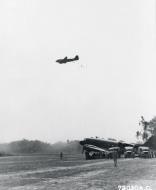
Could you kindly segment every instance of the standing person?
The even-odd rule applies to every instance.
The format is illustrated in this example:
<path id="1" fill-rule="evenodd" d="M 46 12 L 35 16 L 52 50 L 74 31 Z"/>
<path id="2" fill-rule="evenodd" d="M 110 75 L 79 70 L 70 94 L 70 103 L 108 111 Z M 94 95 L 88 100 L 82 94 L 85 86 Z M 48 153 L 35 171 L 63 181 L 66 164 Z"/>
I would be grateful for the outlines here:
<path id="1" fill-rule="evenodd" d="M 113 153 L 113 157 L 114 163 L 114 167 L 117 167 L 117 162 L 118 154 L 116 150 L 114 148 Z"/>
<path id="2" fill-rule="evenodd" d="M 63 152 L 60 152 L 60 160 L 64 159 L 63 158 Z"/>

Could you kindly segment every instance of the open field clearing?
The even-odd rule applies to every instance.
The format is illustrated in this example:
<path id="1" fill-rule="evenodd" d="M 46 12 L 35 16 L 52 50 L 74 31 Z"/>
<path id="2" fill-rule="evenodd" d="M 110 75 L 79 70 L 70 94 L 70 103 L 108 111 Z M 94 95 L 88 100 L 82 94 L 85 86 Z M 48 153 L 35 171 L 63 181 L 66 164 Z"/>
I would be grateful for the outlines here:
<path id="1" fill-rule="evenodd" d="M 71 190 L 96 189 L 102 189 L 111 190 L 118 189 L 118 185 L 135 185 L 144 187 L 150 186 L 152 190 L 156 190 L 156 159 L 141 159 L 137 158 L 133 159 L 122 159 L 118 160 L 118 167 L 114 168 L 112 160 L 85 160 L 82 155 L 66 156 L 63 161 L 59 160 L 59 155 L 39 155 L 35 156 L 20 156 L 6 157 L 0 158 L 0 190 L 41 190 L 66 190 L 73 189 Z"/>

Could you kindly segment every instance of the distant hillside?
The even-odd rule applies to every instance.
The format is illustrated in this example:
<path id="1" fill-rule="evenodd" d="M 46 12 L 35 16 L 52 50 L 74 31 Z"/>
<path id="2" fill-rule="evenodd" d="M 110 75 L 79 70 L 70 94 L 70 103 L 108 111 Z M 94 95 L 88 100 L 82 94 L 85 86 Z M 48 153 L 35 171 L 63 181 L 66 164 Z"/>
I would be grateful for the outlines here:
<path id="1" fill-rule="evenodd" d="M 79 141 L 78 141 L 58 142 L 54 144 L 51 144 L 47 143 L 37 140 L 29 140 L 23 139 L 23 140 L 11 142 L 12 143 L 0 144 L 0 155 L 5 154 L 27 154 L 42 153 L 46 154 L 47 153 L 57 153 L 61 152 L 74 154 L 77 153 L 81 153 L 82 149 L 82 148 L 79 143 Z"/>

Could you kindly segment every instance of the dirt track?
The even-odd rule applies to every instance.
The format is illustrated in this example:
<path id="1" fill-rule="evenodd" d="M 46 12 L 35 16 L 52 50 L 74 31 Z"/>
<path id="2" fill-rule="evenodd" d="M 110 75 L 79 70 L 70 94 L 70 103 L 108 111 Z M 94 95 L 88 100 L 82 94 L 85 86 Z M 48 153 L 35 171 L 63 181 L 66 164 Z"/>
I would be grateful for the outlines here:
<path id="1" fill-rule="evenodd" d="M 35 165 L 35 160 L 29 159 L 26 163 L 23 159 L 19 161 L 13 162 L 11 160 L 7 161 L 9 162 L 0 160 L 1 167 L 0 178 L 0 189 L 3 190 L 35 190 L 33 189 L 40 190 L 75 190 L 94 189 L 92 190 L 101 189 L 111 190 L 118 189 L 118 185 L 136 185 L 144 187 L 150 186 L 152 190 L 156 190 L 156 159 L 122 159 L 118 161 L 118 167 L 114 168 L 112 160 L 98 160 L 94 161 L 76 160 L 64 160 L 66 161 L 51 160 L 47 157 L 46 159 L 38 160 L 39 161 L 35 168 L 31 167 Z M 15 166 L 18 164 L 24 166 L 20 168 Z M 49 163 L 47 166 L 47 162 Z"/>

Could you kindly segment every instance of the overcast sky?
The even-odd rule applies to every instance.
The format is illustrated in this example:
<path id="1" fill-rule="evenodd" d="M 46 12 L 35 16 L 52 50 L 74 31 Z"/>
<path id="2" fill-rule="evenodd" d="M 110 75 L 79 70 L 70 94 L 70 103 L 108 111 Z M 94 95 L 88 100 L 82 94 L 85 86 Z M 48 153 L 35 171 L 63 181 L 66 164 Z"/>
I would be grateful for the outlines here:
<path id="1" fill-rule="evenodd" d="M 139 128 L 138 123 L 142 114 L 149 121 L 156 113 L 156 82 L 155 35 L 155 0 L 149 0 L 65 0 L 0 0 L 0 7 L 0 80 L 0 142 L 8 142 L 24 138 L 29 139 L 37 139 L 52 143 L 58 141 L 65 141 L 68 139 L 82 139 L 86 137 L 93 137 L 97 136 L 105 138 L 113 138 L 125 140 L 129 142 L 135 141 L 135 133 Z M 80 58 L 78 62 L 61 65 L 57 64 L 55 60 L 66 56 L 73 57 L 78 54 Z"/>

